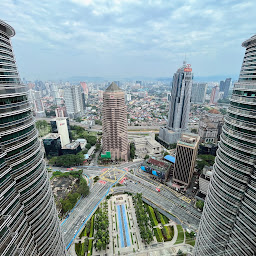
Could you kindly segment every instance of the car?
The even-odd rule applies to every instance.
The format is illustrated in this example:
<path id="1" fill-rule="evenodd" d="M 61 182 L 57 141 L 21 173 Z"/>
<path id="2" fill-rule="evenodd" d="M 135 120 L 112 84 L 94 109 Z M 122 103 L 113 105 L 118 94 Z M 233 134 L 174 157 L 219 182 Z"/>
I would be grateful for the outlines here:
<path id="1" fill-rule="evenodd" d="M 158 188 L 155 189 L 157 190 L 155 191 L 160 192 L 160 189 Z"/>

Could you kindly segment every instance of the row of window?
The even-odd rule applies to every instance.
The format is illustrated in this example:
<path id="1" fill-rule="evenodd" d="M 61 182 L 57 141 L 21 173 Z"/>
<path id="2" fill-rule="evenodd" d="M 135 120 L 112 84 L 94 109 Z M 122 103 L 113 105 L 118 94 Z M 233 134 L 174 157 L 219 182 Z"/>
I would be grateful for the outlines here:
<path id="1" fill-rule="evenodd" d="M 34 129 L 34 125 L 31 125 L 31 126 L 20 131 L 7 135 L 2 137 L 2 141 L 5 142 L 3 141 L 8 141 L 8 140 L 16 138 L 20 136 L 28 133 Z"/>

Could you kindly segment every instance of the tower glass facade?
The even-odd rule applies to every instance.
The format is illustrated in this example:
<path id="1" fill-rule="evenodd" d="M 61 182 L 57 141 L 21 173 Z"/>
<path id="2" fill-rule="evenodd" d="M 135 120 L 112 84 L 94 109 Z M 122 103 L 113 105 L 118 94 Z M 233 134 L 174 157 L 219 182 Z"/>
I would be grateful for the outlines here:
<path id="1" fill-rule="evenodd" d="M 16 65 L 10 39 L 15 33 L 14 29 L 4 22 L 0 20 L 0 255 L 65 255 L 65 249 L 62 238 L 54 200 L 50 187 L 49 181 L 46 170 L 40 143 L 38 140 L 38 133 L 35 127 L 35 120 L 32 115 L 30 102 L 29 103 L 25 86 L 21 84 Z"/>
<path id="2" fill-rule="evenodd" d="M 220 256 L 222 255 L 253 256 L 256 252 L 256 179 L 256 118 L 256 59 L 255 55 L 256 49 L 256 35 L 241 44 L 246 48 L 246 50 L 240 74 L 239 80 L 234 86 L 229 108 L 226 116 L 216 157 L 213 172 L 213 176 L 210 183 L 206 202 L 200 224 L 194 255 L 199 256 L 216 255 Z"/>
<path id="3" fill-rule="evenodd" d="M 190 110 L 191 95 L 192 83 L 192 72 L 191 74 L 192 69 L 187 68 L 185 61 L 182 68 L 181 68 L 174 74 L 173 78 L 171 94 L 170 108 L 169 111 L 167 128 L 171 129 L 175 131 L 183 130 L 183 131 L 187 130 L 189 114 Z"/>
<path id="4" fill-rule="evenodd" d="M 176 142 L 180 137 L 182 132 L 186 131 L 188 127 L 188 123 L 190 110 L 191 100 L 192 80 L 193 78 L 192 69 L 190 64 L 188 64 L 184 61 L 182 67 L 177 70 L 173 77 L 170 104 L 168 118 L 167 126 L 163 128 L 161 126 L 159 133 L 158 141 L 166 146 Z"/>

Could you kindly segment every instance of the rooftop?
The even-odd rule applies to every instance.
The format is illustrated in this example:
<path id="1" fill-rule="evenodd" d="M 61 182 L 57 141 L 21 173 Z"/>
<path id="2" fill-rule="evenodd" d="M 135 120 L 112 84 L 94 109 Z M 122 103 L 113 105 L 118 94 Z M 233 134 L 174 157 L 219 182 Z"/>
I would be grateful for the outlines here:
<path id="1" fill-rule="evenodd" d="M 116 83 L 112 82 L 106 90 L 106 92 L 115 92 L 122 91 L 118 86 Z"/>
<path id="2" fill-rule="evenodd" d="M 43 140 L 46 139 L 56 139 L 60 137 L 61 136 L 57 133 L 50 133 L 48 134 L 42 138 Z"/>

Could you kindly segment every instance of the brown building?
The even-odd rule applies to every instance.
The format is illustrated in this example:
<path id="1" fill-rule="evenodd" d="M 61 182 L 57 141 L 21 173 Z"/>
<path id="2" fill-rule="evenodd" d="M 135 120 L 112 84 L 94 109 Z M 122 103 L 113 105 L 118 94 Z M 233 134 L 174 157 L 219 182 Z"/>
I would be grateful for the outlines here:
<path id="1" fill-rule="evenodd" d="M 200 144 L 201 143 L 211 143 L 216 144 L 222 131 L 222 127 L 224 122 L 224 118 L 222 114 L 212 114 L 208 113 L 200 118 L 199 127 Z"/>
<path id="2" fill-rule="evenodd" d="M 106 90 L 103 94 L 103 106 L 102 110 L 103 120 L 102 122 L 103 126 L 103 138 L 102 136 L 103 144 L 103 152 L 111 151 L 111 159 L 121 159 L 127 161 L 128 159 L 128 148 L 127 123 L 127 109 L 125 103 L 125 94 L 115 83 L 111 83 L 111 84 Z"/>
<path id="3" fill-rule="evenodd" d="M 199 142 L 200 138 L 198 135 L 183 133 L 185 134 L 182 134 L 180 139 L 177 143 L 176 153 L 175 164 L 173 174 L 173 182 L 177 183 L 178 185 L 182 185 L 186 187 L 189 186 L 194 171 L 194 167 L 197 155 Z"/>

